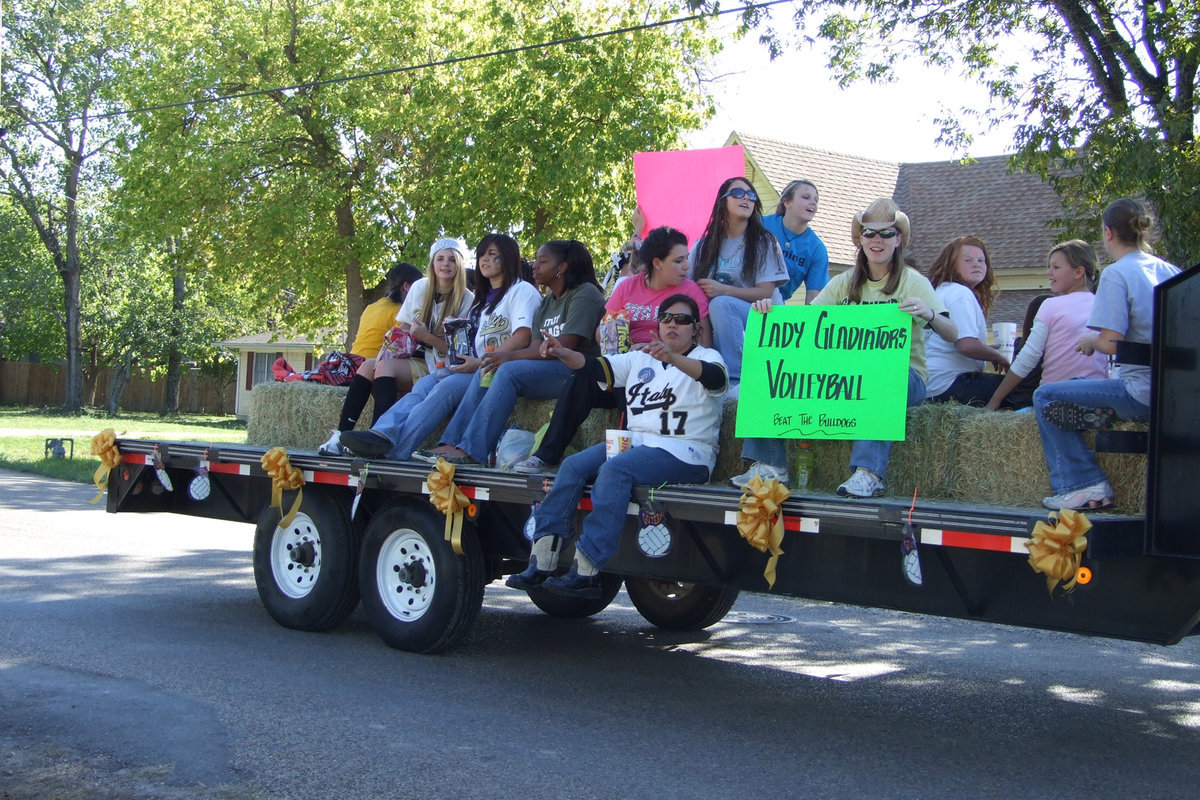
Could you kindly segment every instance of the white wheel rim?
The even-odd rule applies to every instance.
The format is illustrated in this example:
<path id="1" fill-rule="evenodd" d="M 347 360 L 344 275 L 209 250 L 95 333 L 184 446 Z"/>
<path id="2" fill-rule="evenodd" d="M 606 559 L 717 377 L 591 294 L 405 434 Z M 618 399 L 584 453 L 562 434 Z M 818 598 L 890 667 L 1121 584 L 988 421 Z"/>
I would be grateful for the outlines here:
<path id="1" fill-rule="evenodd" d="M 436 586 L 436 569 L 430 549 L 424 537 L 410 529 L 401 529 L 393 532 L 382 545 L 376 567 L 376 578 L 378 594 L 383 604 L 395 619 L 405 622 L 413 622 L 421 618 L 428 609 L 433 599 Z"/>
<path id="2" fill-rule="evenodd" d="M 305 513 L 298 513 L 290 526 L 286 529 L 276 526 L 271 545 L 271 568 L 276 585 L 285 596 L 294 599 L 304 598 L 313 590 L 319 577 L 322 562 L 319 532 L 313 520 Z"/>

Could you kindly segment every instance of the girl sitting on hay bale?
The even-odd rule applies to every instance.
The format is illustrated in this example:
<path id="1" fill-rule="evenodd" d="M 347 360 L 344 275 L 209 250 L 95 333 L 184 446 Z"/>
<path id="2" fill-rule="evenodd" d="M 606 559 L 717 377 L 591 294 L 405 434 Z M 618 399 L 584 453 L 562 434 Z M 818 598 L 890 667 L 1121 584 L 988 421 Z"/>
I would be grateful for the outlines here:
<path id="1" fill-rule="evenodd" d="M 1072 240 L 1054 247 L 1048 257 L 1047 277 L 1055 296 L 1047 299 L 1038 308 L 1024 345 L 986 406 L 990 410 L 997 410 L 1013 389 L 1041 363 L 1042 369 L 1039 385 L 1077 378 L 1107 378 L 1107 358 L 1097 351 L 1087 356 L 1075 349 L 1076 342 L 1088 332 L 1087 321 L 1092 311 L 1098 279 L 1098 264 L 1095 250 L 1083 240 Z"/>
<path id="2" fill-rule="evenodd" d="M 925 400 L 927 374 L 923 330 L 928 326 L 949 343 L 956 341 L 959 333 L 929 281 L 917 271 L 904 265 L 903 252 L 910 235 L 909 220 L 890 198 L 880 198 L 855 215 L 852 222 L 852 238 L 857 248 L 855 267 L 832 278 L 813 303 L 817 305 L 852 305 L 878 303 L 897 303 L 899 309 L 913 316 L 907 400 L 909 406 L 921 404 Z M 852 476 L 838 487 L 837 494 L 847 497 L 868 498 L 885 494 L 884 481 L 891 449 L 891 442 L 858 440 L 853 442 L 850 464 Z M 757 301 L 753 307 L 765 315 L 774 307 L 770 299 Z"/>
<path id="3" fill-rule="evenodd" d="M 1113 505 L 1113 489 L 1080 431 L 1107 427 L 1116 420 L 1144 420 L 1149 416 L 1150 392 L 1150 367 L 1123 363 L 1119 378 L 1082 379 L 1042 384 L 1034 394 L 1034 407 L 1054 496 L 1044 498 L 1043 504 L 1050 509 L 1102 509 Z M 1103 246 L 1114 262 L 1103 271 L 1088 324 L 1090 329 L 1075 344 L 1080 354 L 1115 354 L 1117 341 L 1150 343 L 1153 330 L 1153 287 L 1179 272 L 1178 268 L 1151 254 L 1148 240 L 1155 219 L 1141 202 L 1126 197 L 1109 205 L 1102 215 Z"/>
<path id="4" fill-rule="evenodd" d="M 973 236 L 960 236 L 948 243 L 935 260 L 929 272 L 930 281 L 959 332 L 957 340 L 949 343 L 928 329 L 924 333 L 928 367 L 927 402 L 957 402 L 964 405 L 982 406 L 990 399 L 1002 380 L 1000 374 L 1009 368 L 1009 359 L 997 349 L 987 345 L 987 315 L 995 299 L 995 278 L 984 242 Z M 998 373 L 984 373 L 985 361 L 996 365 Z"/>
<path id="5" fill-rule="evenodd" d="M 437 241 L 431 246 L 428 276 L 415 281 L 395 317 L 395 325 L 385 338 L 370 372 L 359 371 L 364 380 L 353 380 L 344 402 L 337 429 L 317 451 L 324 455 L 342 455 L 341 434 L 353 429 L 369 397 L 374 396 L 374 421 L 378 420 L 400 397 L 408 393 L 419 378 L 433 370 L 438 354 L 446 351 L 442 328 L 445 319 L 465 315 L 474 298 L 466 286 L 465 257 L 462 244 L 457 239 L 445 238 Z"/>
<path id="6" fill-rule="evenodd" d="M 373 457 L 384 454 L 393 459 L 408 460 L 415 449 L 453 412 L 469 389 L 490 373 L 480 372 L 481 357 L 486 351 L 507 352 L 529 347 L 534 314 L 542 298 L 534 286 L 521 278 L 522 263 L 517 242 L 507 235 L 495 233 L 483 237 L 476 249 L 476 297 L 468 314 L 474 332 L 473 354 L 465 357 L 463 363 L 450 367 L 447 375 L 439 376 L 436 371 L 419 379 L 411 392 L 398 402 L 367 431 L 350 431 L 343 435 L 343 445 L 357 454 Z"/>

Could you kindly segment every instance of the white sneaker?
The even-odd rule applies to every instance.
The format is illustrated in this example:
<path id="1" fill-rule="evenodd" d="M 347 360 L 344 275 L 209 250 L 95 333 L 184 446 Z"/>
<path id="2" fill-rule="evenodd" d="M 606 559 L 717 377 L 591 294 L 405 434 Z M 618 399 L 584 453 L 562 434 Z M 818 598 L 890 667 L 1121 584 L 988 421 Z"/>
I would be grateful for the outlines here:
<path id="1" fill-rule="evenodd" d="M 1044 498 L 1043 505 L 1049 509 L 1060 510 L 1064 509 L 1079 510 L 1096 510 L 1108 508 L 1113 505 L 1113 490 L 1108 481 L 1104 480 L 1096 484 L 1078 490 Z"/>
<path id="2" fill-rule="evenodd" d="M 336 456 L 341 456 L 346 454 L 346 449 L 340 444 L 341 435 L 341 431 L 334 430 L 329 440 L 318 447 L 317 451 L 319 455 Z"/>
<path id="3" fill-rule="evenodd" d="M 844 497 L 873 498 L 883 495 L 885 491 L 883 480 L 873 472 L 859 466 L 853 475 L 838 487 L 837 494 Z"/>
<path id="4" fill-rule="evenodd" d="M 788 470 L 779 468 L 763 462 L 754 462 L 747 471 L 730 479 L 730 483 L 737 488 L 744 488 L 756 474 L 762 480 L 774 479 L 785 485 L 789 482 Z"/>

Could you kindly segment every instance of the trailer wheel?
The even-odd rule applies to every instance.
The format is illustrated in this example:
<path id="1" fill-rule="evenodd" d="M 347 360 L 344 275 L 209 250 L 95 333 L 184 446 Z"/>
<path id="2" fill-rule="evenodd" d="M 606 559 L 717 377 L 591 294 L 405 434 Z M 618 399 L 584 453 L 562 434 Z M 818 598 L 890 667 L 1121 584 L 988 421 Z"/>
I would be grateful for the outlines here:
<path id="1" fill-rule="evenodd" d="M 278 508 L 267 507 L 259 516 L 254 538 L 253 561 L 256 586 L 262 603 L 271 617 L 284 627 L 306 631 L 323 631 L 336 627 L 354 610 L 359 601 L 357 570 L 360 529 L 350 518 L 347 500 L 314 487 L 305 492 L 300 509 L 291 525 L 284 529 L 279 527 L 280 517 Z"/>
<path id="2" fill-rule="evenodd" d="M 456 645 L 469 630 L 482 605 L 484 581 L 484 561 L 479 541 L 470 527 L 464 528 L 461 538 L 464 554 L 458 556 L 444 536 L 445 517 L 422 500 L 391 504 L 375 514 L 367 528 L 360 561 L 359 579 L 364 609 L 370 626 L 389 647 L 419 653 L 442 652 Z"/>
<path id="3" fill-rule="evenodd" d="M 626 590 L 636 609 L 650 623 L 661 628 L 675 630 L 699 630 L 712 625 L 724 618 L 740 594 L 736 588 L 730 587 L 629 577 L 625 579 Z"/>
<path id="4" fill-rule="evenodd" d="M 609 606 L 621 588 L 623 577 L 602 572 L 601 577 L 601 597 L 597 599 L 575 598 L 557 594 L 542 588 L 536 588 L 527 592 L 530 599 L 539 609 L 550 616 L 575 619 L 588 617 L 599 613 Z"/>

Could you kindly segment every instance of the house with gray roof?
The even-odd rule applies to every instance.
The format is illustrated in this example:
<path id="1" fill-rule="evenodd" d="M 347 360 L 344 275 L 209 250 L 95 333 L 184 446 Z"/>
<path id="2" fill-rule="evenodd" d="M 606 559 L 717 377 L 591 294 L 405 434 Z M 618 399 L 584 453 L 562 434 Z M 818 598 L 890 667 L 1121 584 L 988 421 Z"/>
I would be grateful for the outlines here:
<path id="1" fill-rule="evenodd" d="M 746 174 L 761 197 L 765 213 L 773 213 L 783 187 L 795 178 L 812 180 L 820 192 L 819 212 L 811 225 L 828 247 L 832 273 L 851 267 L 856 252 L 850 236 L 853 215 L 878 197 L 892 197 L 910 218 L 913 236 L 908 248 L 910 264 L 926 271 L 947 242 L 959 235 L 975 235 L 985 242 L 1001 291 L 988 321 L 1022 323 L 1030 299 L 1049 290 L 1045 275 L 1047 255 L 1061 231 L 1051 222 L 1063 215 L 1062 204 L 1052 187 L 1034 175 L 1009 173 L 1007 156 L 987 157 L 968 162 L 897 163 L 849 155 L 734 131 L 724 144 L 745 147 Z"/>

